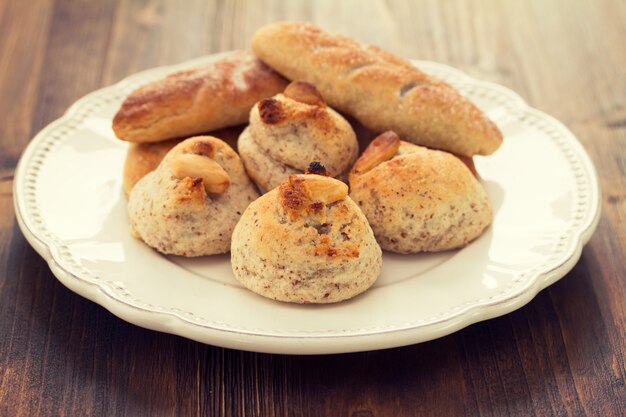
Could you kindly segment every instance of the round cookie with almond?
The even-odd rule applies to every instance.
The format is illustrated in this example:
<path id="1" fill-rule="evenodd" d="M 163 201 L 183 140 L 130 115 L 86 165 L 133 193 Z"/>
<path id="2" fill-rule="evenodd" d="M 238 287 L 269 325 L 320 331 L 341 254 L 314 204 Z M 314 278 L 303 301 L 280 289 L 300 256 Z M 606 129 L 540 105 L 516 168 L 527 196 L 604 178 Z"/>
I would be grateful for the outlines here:
<path id="1" fill-rule="evenodd" d="M 343 182 L 323 175 L 311 174 L 300 174 L 291 176 L 277 187 L 252 203 L 244 213 L 233 234 L 231 250 L 231 261 L 234 275 L 241 284 L 255 293 L 275 300 L 297 303 L 334 303 L 351 298 L 365 291 L 375 282 L 381 271 L 382 259 L 381 250 L 364 215 L 348 195 L 348 187 Z M 317 172 L 322 173 L 317 165 Z"/>
<path id="2" fill-rule="evenodd" d="M 250 124 L 242 133 L 238 140 L 238 150 L 248 173 L 252 179 L 263 192 L 268 191 L 276 187 L 291 175 L 298 174 L 305 170 L 309 161 L 320 161 L 326 168 L 331 177 L 347 180 L 347 175 L 352 165 L 358 156 L 358 144 L 356 136 L 350 124 L 334 110 L 327 106 L 323 98 L 313 85 L 299 81 L 294 81 L 288 85 L 283 93 L 260 101 L 250 111 Z"/>
<path id="3" fill-rule="evenodd" d="M 381 247 L 386 250 L 399 253 L 435 252 L 462 247 L 481 235 L 492 219 L 491 203 L 485 190 L 466 163 L 450 153 L 430 149 L 402 141 L 394 132 L 388 131 L 373 140 L 355 164 L 349 176 L 351 197 L 359 206 L 367 218 Z"/>
<path id="4" fill-rule="evenodd" d="M 211 136 L 202 136 L 188 139 L 180 143 L 167 153 L 156 170 L 145 175 L 132 189 L 129 196 L 128 213 L 132 234 L 162 253 L 193 257 L 228 252 L 234 227 L 247 206 L 258 197 L 258 192 L 247 176 L 238 155 L 224 142 Z"/>

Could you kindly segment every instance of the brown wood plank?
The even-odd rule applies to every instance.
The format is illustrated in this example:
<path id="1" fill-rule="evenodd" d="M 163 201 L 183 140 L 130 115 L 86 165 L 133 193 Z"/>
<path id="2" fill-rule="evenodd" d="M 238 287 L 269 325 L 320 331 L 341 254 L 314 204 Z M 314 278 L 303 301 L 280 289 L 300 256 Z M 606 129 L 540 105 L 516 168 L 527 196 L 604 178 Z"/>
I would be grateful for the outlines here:
<path id="1" fill-rule="evenodd" d="M 51 17 L 51 10 L 54 3 L 50 1 L 35 1 L 31 2 L 3 2 L 0 11 L 0 65 L 0 92 L 4 98 L 0 103 L 0 114 L 2 114 L 2 151 L 0 158 L 0 181 L 7 181 L 10 177 L 25 143 L 28 139 L 31 129 L 30 123 L 36 103 L 37 88 L 42 69 L 43 52 L 46 45 L 46 33 Z M 42 29 L 37 31 L 32 30 L 33 26 Z"/>
<path id="2" fill-rule="evenodd" d="M 29 383 L 24 368 L 30 354 L 28 333 L 22 331 L 28 313 L 25 306 L 16 302 L 16 296 L 20 288 L 20 279 L 24 270 L 22 262 L 26 263 L 26 255 L 33 251 L 18 243 L 24 239 L 14 225 L 12 191 L 13 172 L 19 156 L 28 140 L 31 130 L 31 121 L 36 101 L 36 89 L 41 72 L 42 56 L 46 43 L 46 29 L 49 24 L 53 2 L 35 1 L 28 4 L 21 2 L 3 2 L 0 6 L 0 98 L 0 114 L 2 114 L 0 166 L 0 257 L 0 353 L 0 396 L 0 415 L 6 410 L 14 410 L 11 414 L 16 415 L 18 410 L 27 409 L 28 398 L 21 395 L 23 387 Z M 38 26 L 44 30 L 38 33 L 30 29 Z"/>

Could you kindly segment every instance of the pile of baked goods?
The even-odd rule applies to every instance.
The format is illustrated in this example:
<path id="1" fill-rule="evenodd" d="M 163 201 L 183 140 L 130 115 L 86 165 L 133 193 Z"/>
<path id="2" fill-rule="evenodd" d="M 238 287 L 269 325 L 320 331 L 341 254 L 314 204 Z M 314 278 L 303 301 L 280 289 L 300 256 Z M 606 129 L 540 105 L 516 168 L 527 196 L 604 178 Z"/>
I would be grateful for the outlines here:
<path id="1" fill-rule="evenodd" d="M 435 252 L 463 247 L 482 234 L 492 221 L 492 206 L 473 166 L 472 156 L 492 154 L 502 142 L 502 135 L 494 123 L 450 85 L 424 73 L 402 59 L 379 48 L 302 23 L 275 23 L 262 28 L 252 38 L 252 51 L 234 53 L 200 68 L 177 72 L 131 92 L 112 121 L 117 138 L 130 142 L 124 170 L 124 189 L 128 196 L 128 215 L 132 234 L 161 253 L 192 257 L 230 252 L 233 274 L 243 286 L 267 298 L 294 303 L 330 303 L 349 299 L 367 290 L 380 275 L 383 250 L 399 253 Z M 358 123 L 377 135 L 361 152 L 354 124 Z"/>

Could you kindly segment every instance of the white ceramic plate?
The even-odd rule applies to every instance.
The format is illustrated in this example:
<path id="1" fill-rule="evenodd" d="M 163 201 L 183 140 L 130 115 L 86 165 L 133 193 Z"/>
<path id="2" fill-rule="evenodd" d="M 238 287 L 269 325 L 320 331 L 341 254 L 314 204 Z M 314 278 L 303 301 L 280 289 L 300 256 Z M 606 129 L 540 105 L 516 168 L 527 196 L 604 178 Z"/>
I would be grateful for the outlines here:
<path id="1" fill-rule="evenodd" d="M 172 67 L 158 68 L 138 73 L 115 85 L 90 93 L 71 106 L 63 117 L 46 127 L 32 140 L 21 159 L 13 182 L 17 220 L 28 241 L 48 262 L 53 273 L 71 290 L 101 305 L 123 319 L 143 327 L 184 336 L 209 344 L 252 351 L 299 354 L 332 353 L 378 349 L 417 343 L 446 335 L 473 323 L 510 312 L 526 304 L 536 293 L 565 275 L 574 266 L 598 222 L 600 207 L 598 182 L 592 163 L 575 137 L 559 121 L 527 106 L 519 96 L 504 87 L 472 79 L 455 69 L 435 63 L 415 61 L 415 65 L 459 88 L 497 123 L 505 136 L 504 145 L 492 156 L 475 160 L 496 211 L 493 224 L 484 235 L 464 249 L 437 254 L 405 256 L 384 253 L 383 273 L 373 288 L 348 302 L 322 306 L 302 306 L 270 301 L 241 288 L 233 277 L 227 255 L 192 260 L 162 256 L 129 235 L 121 183 L 126 144 L 114 138 L 110 121 L 124 97 L 136 87 L 175 70 L 214 60 L 222 55 L 213 55 Z"/>

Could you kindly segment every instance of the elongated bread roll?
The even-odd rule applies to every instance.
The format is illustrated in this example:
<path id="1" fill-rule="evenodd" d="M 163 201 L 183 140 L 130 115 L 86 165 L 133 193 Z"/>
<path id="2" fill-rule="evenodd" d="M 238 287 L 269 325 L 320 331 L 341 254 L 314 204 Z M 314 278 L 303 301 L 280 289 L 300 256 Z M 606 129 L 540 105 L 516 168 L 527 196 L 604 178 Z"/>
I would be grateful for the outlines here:
<path id="1" fill-rule="evenodd" d="M 113 119 L 113 129 L 117 137 L 125 141 L 144 143 L 186 137 L 247 122 L 249 111 L 257 101 L 281 92 L 287 84 L 286 80 L 259 60 L 250 51 L 241 51 L 202 67 L 178 72 L 139 88 L 128 96 Z"/>
<path id="2" fill-rule="evenodd" d="M 449 151 L 460 155 L 471 156 L 477 154 L 486 155 L 495 151 L 502 142 L 502 135 L 496 126 L 472 103 L 451 86 L 418 70 L 408 62 L 375 46 L 365 45 L 347 37 L 326 32 L 310 24 L 284 22 L 271 24 L 260 29 L 252 38 L 252 49 L 259 58 L 291 80 L 304 80 L 315 85 L 330 105 L 353 116 L 368 128 L 377 131 L 394 130 L 404 139 L 417 144 Z"/>

